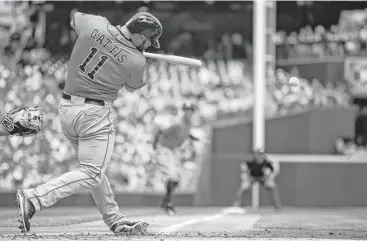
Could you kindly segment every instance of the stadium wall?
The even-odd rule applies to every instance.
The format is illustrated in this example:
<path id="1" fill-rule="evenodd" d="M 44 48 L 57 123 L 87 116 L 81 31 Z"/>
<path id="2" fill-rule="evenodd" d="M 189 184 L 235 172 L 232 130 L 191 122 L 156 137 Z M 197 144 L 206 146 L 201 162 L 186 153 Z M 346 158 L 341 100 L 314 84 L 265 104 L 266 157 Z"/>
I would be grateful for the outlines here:
<path id="1" fill-rule="evenodd" d="M 363 186 L 367 181 L 367 165 L 363 163 L 350 161 L 344 157 L 320 155 L 289 155 L 292 153 L 313 154 L 317 153 L 322 154 L 331 153 L 333 149 L 333 141 L 339 136 L 351 136 L 354 132 L 354 124 L 355 109 L 314 109 L 310 111 L 293 115 L 266 120 L 266 150 L 281 162 L 281 173 L 277 179 L 284 205 L 289 206 L 351 206 L 367 204 L 367 192 L 363 192 Z M 233 121 L 220 122 L 214 125 L 208 133 L 211 138 L 211 144 L 205 147 L 206 151 L 199 169 L 198 186 L 196 193 L 179 193 L 174 196 L 174 202 L 179 206 L 204 205 L 230 205 L 233 201 L 235 193 L 240 184 L 240 164 L 243 160 L 251 158 L 252 142 L 252 121 L 242 119 Z M 122 206 L 159 206 L 163 193 L 116 193 L 116 201 Z M 68 206 L 95 205 L 90 193 L 82 193 L 67 198 L 58 202 L 55 206 Z M 0 206 L 14 206 L 14 193 L 0 193 Z M 266 193 L 261 189 L 260 196 L 260 205 L 269 205 L 270 203 Z"/>
<path id="2" fill-rule="evenodd" d="M 315 78 L 322 82 L 324 85 L 328 83 L 345 83 L 344 72 L 345 72 L 344 65 L 344 57 L 329 57 L 319 61 L 315 61 L 315 59 L 304 59 L 300 60 L 296 59 L 284 60 L 277 60 L 277 68 L 281 68 L 288 72 L 292 73 L 294 69 L 297 69 L 299 75 L 303 78 L 311 80 Z"/>
<path id="3" fill-rule="evenodd" d="M 266 120 L 265 127 L 265 143 L 266 151 L 270 153 L 293 154 L 332 154 L 334 151 L 334 143 L 337 138 L 341 136 L 354 137 L 354 125 L 357 109 L 352 107 L 348 108 L 313 108 L 308 111 L 286 116 L 278 117 Z M 252 152 L 252 121 L 248 119 L 238 119 L 240 120 L 217 122 L 213 127 L 212 140 L 213 138 L 212 149 L 212 154 L 221 156 L 240 155 Z"/>
<path id="4" fill-rule="evenodd" d="M 281 198 L 284 206 L 304 207 L 363 206 L 367 205 L 367 192 L 364 191 L 364 185 L 367 181 L 367 162 L 358 162 L 352 161 L 345 157 L 330 155 L 289 155 L 269 154 L 270 157 L 278 159 L 280 163 L 281 172 L 277 178 Z M 246 158 L 251 156 L 240 155 L 239 156 L 217 157 L 212 158 L 211 169 L 210 188 L 210 202 L 203 203 L 194 203 L 197 205 L 231 205 L 234 200 L 236 191 L 240 185 L 240 163 Z M 270 199 L 268 194 L 265 190 L 261 188 L 260 193 L 260 206 L 266 206 L 271 205 Z M 250 196 L 248 200 L 252 200 Z"/>
<path id="5" fill-rule="evenodd" d="M 353 136 L 355 111 L 354 107 L 344 109 L 314 109 L 304 113 L 267 120 L 266 127 L 266 149 L 270 156 L 280 161 L 281 172 L 277 179 L 284 206 L 359 206 L 367 204 L 367 192 L 363 192 L 363 186 L 366 181 L 367 163 L 354 161 L 347 157 L 342 156 L 330 155 L 333 150 L 333 143 L 338 136 Z M 205 161 L 203 169 L 209 169 L 209 177 L 204 178 L 209 181 L 199 181 L 200 185 L 197 194 L 206 199 L 194 199 L 196 205 L 231 205 L 234 200 L 235 193 L 240 184 L 240 162 L 251 158 L 252 140 L 251 122 L 245 121 L 238 121 L 234 123 L 220 123 L 212 128 L 212 141 L 210 161 Z M 260 205 L 270 205 L 267 193 L 261 190 L 260 195 Z"/>
<path id="6" fill-rule="evenodd" d="M 279 159 L 281 163 L 281 173 L 277 179 L 282 200 L 285 206 L 343 206 L 363 206 L 367 205 L 367 192 L 364 191 L 364 184 L 367 180 L 365 173 L 367 172 L 367 162 L 354 161 L 347 157 L 343 156 L 330 156 L 326 155 L 320 156 L 298 155 L 274 155 L 274 158 Z M 261 190 L 260 195 L 261 205 L 271 205 L 270 199 L 265 191 Z"/>

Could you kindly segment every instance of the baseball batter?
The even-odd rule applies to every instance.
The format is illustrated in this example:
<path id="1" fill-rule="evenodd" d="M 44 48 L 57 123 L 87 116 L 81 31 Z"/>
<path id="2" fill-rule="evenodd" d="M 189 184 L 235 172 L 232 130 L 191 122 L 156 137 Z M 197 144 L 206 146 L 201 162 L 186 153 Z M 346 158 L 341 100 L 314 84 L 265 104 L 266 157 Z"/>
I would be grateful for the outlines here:
<path id="1" fill-rule="evenodd" d="M 180 165 L 179 160 L 177 156 L 177 152 L 182 144 L 189 138 L 196 140 L 199 140 L 189 133 L 192 126 L 192 117 L 195 110 L 194 105 L 186 104 L 182 107 L 184 114 L 178 118 L 172 123 L 168 126 L 164 127 L 158 127 L 154 135 L 153 146 L 154 150 L 158 151 L 164 159 L 162 162 L 163 166 L 163 170 L 167 177 L 166 186 L 166 193 L 162 201 L 161 206 L 169 215 L 173 215 L 176 211 L 172 202 L 172 194 L 179 183 L 180 177 L 179 169 Z"/>
<path id="2" fill-rule="evenodd" d="M 105 17 L 75 12 L 72 17 L 71 26 L 76 31 L 78 38 L 74 46 L 68 65 L 68 70 L 66 83 L 58 109 L 62 132 L 72 144 L 76 152 L 80 164 L 78 169 L 71 171 L 34 188 L 19 190 L 16 195 L 20 210 L 20 227 L 23 232 L 28 232 L 30 228 L 30 220 L 35 213 L 51 206 L 61 199 L 82 191 L 90 191 L 106 225 L 116 234 L 134 234 L 146 231 L 148 224 L 140 221 L 127 221 L 126 217 L 120 213 L 108 179 L 105 174 L 110 161 L 114 146 L 115 131 L 114 126 L 115 114 L 112 103 L 117 99 L 119 89 L 124 88 L 130 92 L 139 89 L 145 85 L 143 76 L 146 64 L 146 60 L 142 52 L 152 45 L 155 49 L 160 47 L 158 40 L 163 31 L 161 23 L 151 14 L 142 12 L 135 15 L 123 26 L 112 26 Z"/>

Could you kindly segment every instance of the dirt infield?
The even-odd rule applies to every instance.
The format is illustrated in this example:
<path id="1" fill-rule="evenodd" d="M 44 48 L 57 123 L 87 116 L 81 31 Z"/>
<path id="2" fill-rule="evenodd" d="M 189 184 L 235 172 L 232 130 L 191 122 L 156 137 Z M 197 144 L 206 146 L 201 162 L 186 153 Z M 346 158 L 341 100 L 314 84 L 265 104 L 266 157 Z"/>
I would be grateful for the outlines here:
<path id="1" fill-rule="evenodd" d="M 285 209 L 277 212 L 270 209 L 251 210 L 241 213 L 237 210 L 220 208 L 180 208 L 177 216 L 167 216 L 158 209 L 150 208 L 122 208 L 121 212 L 126 213 L 130 220 L 145 220 L 150 223 L 148 234 L 140 236 L 119 237 L 112 234 L 103 222 L 96 208 L 74 208 L 52 208 L 36 214 L 32 222 L 31 232 L 27 234 L 22 234 L 17 227 L 16 216 L 16 209 L 0 209 L 0 240 L 127 240 L 157 240 L 161 241 L 180 240 L 246 240 L 250 239 L 259 240 L 317 240 L 321 239 L 328 240 L 367 240 L 367 209 L 356 208 L 334 209 Z"/>

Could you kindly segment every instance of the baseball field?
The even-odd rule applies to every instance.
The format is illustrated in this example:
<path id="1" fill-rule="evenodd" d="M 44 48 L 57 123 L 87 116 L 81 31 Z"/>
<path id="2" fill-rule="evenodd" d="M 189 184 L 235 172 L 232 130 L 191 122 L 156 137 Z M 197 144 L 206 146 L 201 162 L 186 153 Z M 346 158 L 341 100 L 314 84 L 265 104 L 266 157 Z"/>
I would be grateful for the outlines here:
<path id="1" fill-rule="evenodd" d="M 147 234 L 139 236 L 116 236 L 110 232 L 101 219 L 97 209 L 93 207 L 75 207 L 70 208 L 58 207 L 48 209 L 36 214 L 32 220 L 31 232 L 23 235 L 17 227 L 17 209 L 0 208 L 0 240 L 114 240 L 157 240 L 161 241 L 180 240 L 292 240 L 367 240 L 367 208 L 327 208 L 307 209 L 285 208 L 279 212 L 269 208 L 262 208 L 258 210 L 247 210 L 240 213 L 238 209 L 218 207 L 182 207 L 178 209 L 178 214 L 174 216 L 167 216 L 159 209 L 150 207 L 140 208 L 121 208 L 121 212 L 125 213 L 131 219 L 148 221 L 150 225 Z"/>

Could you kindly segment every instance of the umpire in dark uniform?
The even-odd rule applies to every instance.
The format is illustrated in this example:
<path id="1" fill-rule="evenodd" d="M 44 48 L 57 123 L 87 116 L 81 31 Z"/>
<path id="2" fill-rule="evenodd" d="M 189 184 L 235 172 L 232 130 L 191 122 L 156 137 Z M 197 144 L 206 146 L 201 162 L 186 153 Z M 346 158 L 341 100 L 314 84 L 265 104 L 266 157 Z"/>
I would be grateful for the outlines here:
<path id="1" fill-rule="evenodd" d="M 254 159 L 250 161 L 246 161 L 241 164 L 241 185 L 236 194 L 236 199 L 233 205 L 239 207 L 244 196 L 248 198 L 248 194 L 251 189 L 252 185 L 256 182 L 260 183 L 264 187 L 270 192 L 272 201 L 276 209 L 280 209 L 282 205 L 280 199 L 276 183 L 274 178 L 279 174 L 280 168 L 279 163 L 275 160 L 270 160 L 262 150 L 255 150 L 254 155 Z"/>

